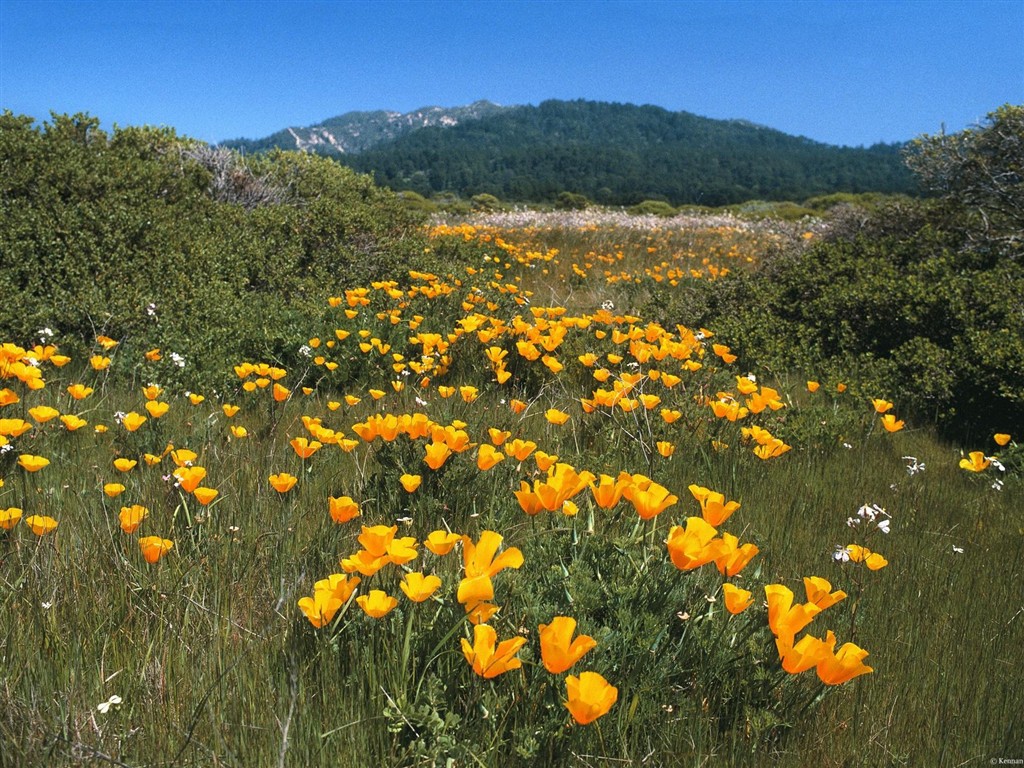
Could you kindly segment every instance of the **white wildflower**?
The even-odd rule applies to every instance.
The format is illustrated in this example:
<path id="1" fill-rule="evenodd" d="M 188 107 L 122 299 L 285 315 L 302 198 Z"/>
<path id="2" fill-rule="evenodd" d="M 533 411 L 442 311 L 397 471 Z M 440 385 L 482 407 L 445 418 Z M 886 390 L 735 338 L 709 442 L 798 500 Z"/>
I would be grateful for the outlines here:
<path id="1" fill-rule="evenodd" d="M 924 472 L 926 467 L 925 463 L 920 461 L 915 456 L 903 456 L 902 459 L 906 462 L 908 462 L 906 468 L 909 475 L 912 476 L 920 472 Z"/>
<path id="2" fill-rule="evenodd" d="M 112 708 L 117 709 L 122 702 L 122 698 L 118 695 L 115 694 L 110 696 L 108 700 L 97 705 L 97 709 L 101 714 L 105 714 Z"/>

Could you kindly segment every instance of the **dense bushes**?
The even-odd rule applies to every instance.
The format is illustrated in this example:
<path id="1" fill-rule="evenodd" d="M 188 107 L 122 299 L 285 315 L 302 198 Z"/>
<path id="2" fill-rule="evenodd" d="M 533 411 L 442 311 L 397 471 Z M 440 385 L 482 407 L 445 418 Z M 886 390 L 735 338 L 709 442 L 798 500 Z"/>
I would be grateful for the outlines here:
<path id="1" fill-rule="evenodd" d="M 274 357 L 284 362 L 302 344 L 310 315 L 323 310 L 329 292 L 398 273 L 410 254 L 423 251 L 418 217 L 389 192 L 331 160 L 283 151 L 245 162 L 236 155 L 210 149 L 166 129 L 130 128 L 104 133 L 95 118 L 58 116 L 41 126 L 8 112 L 0 116 L 0 254 L 0 337 L 25 343 L 38 339 L 38 331 L 47 326 L 70 353 L 102 331 L 131 348 L 134 338 L 153 340 L 185 357 L 187 367 L 173 372 L 181 384 L 205 382 L 229 369 L 224 356 Z"/>
<path id="2" fill-rule="evenodd" d="M 915 411 L 921 420 L 934 418 L 947 433 L 963 438 L 986 436 L 995 430 L 1018 433 L 1024 430 L 1024 270 L 1019 229 L 1011 225 L 1024 207 L 1020 154 L 1024 143 L 1024 108 L 1005 107 L 990 115 L 988 124 L 955 137 L 925 137 L 916 143 L 910 163 L 941 196 L 925 204 L 904 200 L 839 215 L 830 235 L 811 248 L 776 256 L 755 273 L 733 274 L 729 279 L 656 294 L 650 305 L 664 320 L 706 324 L 743 351 L 747 362 L 780 371 L 801 372 L 812 378 L 844 377 L 864 396 L 896 398 L 906 412 Z"/>

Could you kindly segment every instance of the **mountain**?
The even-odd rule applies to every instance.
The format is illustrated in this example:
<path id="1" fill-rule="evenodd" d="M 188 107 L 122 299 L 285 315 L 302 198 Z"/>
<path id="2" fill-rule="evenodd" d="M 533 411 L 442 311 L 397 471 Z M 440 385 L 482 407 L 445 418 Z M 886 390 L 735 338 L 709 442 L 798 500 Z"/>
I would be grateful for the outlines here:
<path id="1" fill-rule="evenodd" d="M 222 142 L 224 146 L 247 153 L 256 153 L 275 148 L 316 152 L 327 155 L 358 153 L 421 128 L 436 126 L 451 127 L 467 121 L 494 114 L 506 108 L 485 100 L 480 100 L 466 106 L 449 108 L 429 106 L 406 113 L 382 110 L 372 111 L 353 111 L 325 120 L 321 123 L 305 127 L 289 127 L 261 139 L 235 139 Z"/>
<path id="2" fill-rule="evenodd" d="M 454 193 L 466 197 L 487 192 L 507 201 L 551 201 L 567 190 L 603 204 L 630 205 L 649 198 L 675 204 L 725 205 L 753 199 L 796 200 L 838 192 L 914 193 L 914 181 L 901 159 L 901 144 L 881 144 L 866 148 L 837 147 L 739 120 L 716 120 L 648 105 L 552 100 L 533 106 L 499 107 L 482 101 L 463 109 L 476 110 L 455 116 L 455 110 L 421 110 L 404 117 L 395 113 L 352 113 L 325 122 L 339 127 L 328 132 L 342 152 L 314 126 L 304 138 L 294 128 L 283 131 L 289 141 L 275 144 L 270 137 L 252 143 L 249 152 L 273 146 L 329 152 L 354 169 L 373 174 L 379 183 L 397 190 L 411 190 L 421 194 Z M 340 136 L 354 134 L 366 142 L 344 144 Z M 357 119 L 354 114 L 385 116 L 374 121 Z"/>

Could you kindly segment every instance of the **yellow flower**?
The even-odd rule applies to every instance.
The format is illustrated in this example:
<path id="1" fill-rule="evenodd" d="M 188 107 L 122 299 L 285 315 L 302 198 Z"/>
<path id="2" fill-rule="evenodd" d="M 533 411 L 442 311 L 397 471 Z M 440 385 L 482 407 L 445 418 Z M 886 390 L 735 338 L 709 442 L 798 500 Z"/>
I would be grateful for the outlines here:
<path id="1" fill-rule="evenodd" d="M 350 597 L 361 580 L 358 576 L 350 578 L 343 574 L 331 574 L 328 578 L 315 583 L 313 597 L 303 597 L 298 602 L 298 606 L 315 628 L 320 628 L 331 622 L 339 609 Z"/>
<path id="2" fill-rule="evenodd" d="M 409 599 L 415 602 L 422 602 L 429 598 L 441 585 L 441 579 L 435 575 L 424 576 L 421 572 L 408 572 L 399 586 Z"/>
<path id="3" fill-rule="evenodd" d="M 985 470 L 991 463 L 990 459 L 981 451 L 974 451 L 969 454 L 969 458 L 962 458 L 959 463 L 960 468 L 973 472 L 980 472 Z"/>
<path id="4" fill-rule="evenodd" d="M 424 461 L 431 470 L 438 470 L 452 454 L 451 448 L 444 442 L 431 442 L 425 446 L 426 455 Z"/>
<path id="5" fill-rule="evenodd" d="M 158 348 L 153 348 L 144 353 L 145 359 L 150 362 L 155 362 L 161 360 L 162 358 L 161 350 Z"/>
<path id="6" fill-rule="evenodd" d="M 17 437 L 32 429 L 32 424 L 19 418 L 0 418 L 0 436 L 13 437 Z"/>
<path id="7" fill-rule="evenodd" d="M 895 419 L 897 418 L 891 413 L 887 413 L 882 416 L 881 421 L 884 428 L 889 432 L 896 432 L 904 428 L 904 421 Z"/>
<path id="8" fill-rule="evenodd" d="M 731 583 L 727 582 L 723 586 L 723 593 L 726 609 L 733 615 L 740 613 L 753 604 L 752 592 L 741 589 Z"/>
<path id="9" fill-rule="evenodd" d="M 493 628 L 485 624 L 477 624 L 474 628 L 474 641 L 471 645 L 465 637 L 461 641 L 463 653 L 477 675 L 490 679 L 511 670 L 521 667 L 521 661 L 514 656 L 526 642 L 525 638 L 517 637 L 497 643 L 497 635 Z"/>
<path id="10" fill-rule="evenodd" d="M 231 418 L 236 415 L 240 408 L 239 406 L 226 403 L 222 405 L 222 410 L 224 414 L 227 418 Z"/>
<path id="11" fill-rule="evenodd" d="M 162 388 L 155 384 L 151 384 L 145 387 L 144 387 L 142 391 L 145 398 L 149 401 L 156 400 L 163 392 Z"/>
<path id="12" fill-rule="evenodd" d="M 666 543 L 673 564 L 681 570 L 693 570 L 715 560 L 716 548 L 711 545 L 717 531 L 702 518 L 690 517 L 687 521 L 685 529 L 679 526 L 671 526 Z"/>
<path id="13" fill-rule="evenodd" d="M 28 412 L 31 417 L 38 423 L 45 423 L 59 416 L 60 415 L 58 410 L 48 406 L 40 405 L 29 409 Z"/>
<path id="14" fill-rule="evenodd" d="M 68 431 L 75 431 L 85 426 L 87 426 L 88 422 L 77 415 L 70 414 L 59 417 L 60 419 Z"/>
<path id="15" fill-rule="evenodd" d="M 505 459 L 505 455 L 497 450 L 492 444 L 482 444 L 478 450 L 477 463 L 478 469 L 482 471 L 488 470 Z"/>
<path id="16" fill-rule="evenodd" d="M 122 425 L 128 432 L 133 432 L 140 428 L 147 420 L 147 418 L 136 412 L 132 411 L 124 415 L 122 421 Z"/>
<path id="17" fill-rule="evenodd" d="M 329 512 L 332 519 L 339 524 L 343 524 L 361 515 L 358 503 L 348 496 L 340 497 L 329 497 Z"/>
<path id="18" fill-rule="evenodd" d="M 822 644 L 822 656 L 817 665 L 817 673 L 822 682 L 828 685 L 837 685 L 848 681 L 862 674 L 870 673 L 874 670 L 863 663 L 863 659 L 869 655 L 867 651 L 852 643 L 846 643 L 835 653 L 834 648 L 836 641 L 835 635 L 830 630 Z"/>
<path id="19" fill-rule="evenodd" d="M 830 582 L 823 578 L 819 577 L 804 577 L 805 590 L 807 595 L 807 602 L 815 605 L 819 608 L 823 610 L 832 606 L 839 602 L 847 596 L 845 592 L 838 590 L 832 593 L 832 588 Z"/>
<path id="20" fill-rule="evenodd" d="M 296 485 L 298 478 L 286 472 L 281 472 L 270 476 L 269 481 L 271 485 L 278 493 L 283 494 L 288 492 Z"/>
<path id="21" fill-rule="evenodd" d="M 636 485 L 629 486 L 623 492 L 623 496 L 630 501 L 641 518 L 645 520 L 651 519 L 678 502 L 678 497 L 670 493 L 666 487 L 652 481 L 650 484 L 643 488 Z"/>
<path id="22" fill-rule="evenodd" d="M 812 380 L 808 380 L 806 383 L 807 390 L 812 393 L 817 392 L 820 387 L 820 382 Z"/>
<path id="23" fill-rule="evenodd" d="M 1006 433 L 996 433 L 993 437 L 994 441 L 1001 447 L 1005 446 L 1009 443 L 1011 439 L 1011 435 Z"/>
<path id="24" fill-rule="evenodd" d="M 29 472 L 36 472 L 44 468 L 50 464 L 49 460 L 43 457 L 29 454 L 21 454 L 17 463 L 24 469 Z"/>
<path id="25" fill-rule="evenodd" d="M 459 534 L 447 532 L 443 530 L 435 530 L 429 534 L 427 538 L 424 542 L 424 546 L 430 551 L 436 555 L 441 556 L 448 554 L 453 548 L 462 538 Z"/>
<path id="26" fill-rule="evenodd" d="M 563 425 L 569 420 L 570 415 L 567 413 L 554 408 L 550 408 L 545 413 L 545 417 L 547 421 L 555 425 Z"/>
<path id="27" fill-rule="evenodd" d="M 596 640 L 586 635 L 580 635 L 573 640 L 572 635 L 576 628 L 576 620 L 570 617 L 555 616 L 549 625 L 539 624 L 539 632 L 542 660 L 545 668 L 552 674 L 559 674 L 571 668 L 580 658 L 597 645 Z"/>
<path id="28" fill-rule="evenodd" d="M 658 441 L 656 444 L 657 451 L 662 457 L 667 458 L 671 457 L 675 451 L 675 446 L 673 443 L 666 441 Z"/>
<path id="29" fill-rule="evenodd" d="M 206 468 L 199 466 L 193 466 L 189 467 L 178 467 L 173 472 L 173 476 L 176 478 L 181 489 L 188 493 L 192 493 L 199 485 L 206 476 Z"/>
<path id="30" fill-rule="evenodd" d="M 240 425 L 231 425 L 230 430 L 232 434 L 236 439 L 240 439 L 244 438 L 248 435 L 248 431 L 244 426 Z"/>
<path id="31" fill-rule="evenodd" d="M 565 705 L 576 722 L 581 725 L 586 725 L 606 714 L 618 699 L 618 689 L 610 684 L 603 676 L 595 672 L 586 671 L 580 674 L 579 678 L 571 675 L 566 677 L 567 700 Z"/>
<path id="32" fill-rule="evenodd" d="M 167 413 L 170 407 L 168 403 L 154 400 L 146 402 L 145 407 L 150 416 L 155 419 L 158 419 Z"/>
<path id="33" fill-rule="evenodd" d="M 159 561 L 174 546 L 173 541 L 156 536 L 148 536 L 139 539 L 139 545 L 144 558 L 148 563 L 153 564 Z"/>
<path id="34" fill-rule="evenodd" d="M 215 489 L 201 486 L 196 488 L 193 492 L 194 497 L 200 505 L 205 506 L 211 503 L 220 493 Z"/>
<path id="35" fill-rule="evenodd" d="M 90 358 L 90 364 L 93 369 L 99 371 L 107 369 L 109 366 L 111 361 L 109 357 L 105 357 L 100 355 L 95 355 Z"/>
<path id="36" fill-rule="evenodd" d="M 773 634 L 787 643 L 792 644 L 795 634 L 804 629 L 822 609 L 818 606 L 812 603 L 793 605 L 793 592 L 783 585 L 779 584 L 766 585 L 765 590 L 768 602 L 768 616 L 769 626 Z"/>
<path id="37" fill-rule="evenodd" d="M 5 509 L 0 509 L 0 528 L 7 530 L 12 530 L 21 518 L 23 513 L 22 509 L 15 507 L 10 507 Z"/>
<path id="38" fill-rule="evenodd" d="M 723 494 L 691 483 L 689 487 L 690 492 L 700 505 L 703 519 L 714 527 L 721 525 L 741 506 L 739 502 L 733 501 L 726 502 Z"/>
<path id="39" fill-rule="evenodd" d="M 884 414 L 893 407 L 893 403 L 882 399 L 873 399 L 871 401 L 875 411 L 879 414 Z"/>
<path id="40" fill-rule="evenodd" d="M 794 645 L 792 639 L 782 638 L 777 638 L 776 643 L 783 669 L 790 674 L 797 674 L 817 666 L 827 652 L 823 642 L 819 639 L 810 635 L 806 635 Z"/>
<path id="41" fill-rule="evenodd" d="M 19 396 L 12 390 L 8 388 L 0 389 L 0 407 L 14 404 L 21 401 L 20 400 Z M 71 385 L 78 388 L 83 385 Z M 69 394 L 71 391 L 71 387 L 69 387 Z"/>
<path id="42" fill-rule="evenodd" d="M 303 437 L 296 437 L 289 442 L 291 446 L 300 459 L 305 460 L 309 458 L 314 454 L 322 447 L 322 443 L 316 440 L 311 441 L 307 438 Z"/>
<path id="43" fill-rule="evenodd" d="M 127 534 L 131 534 L 135 532 L 142 522 L 149 515 L 149 510 L 143 506 L 136 504 L 129 507 L 122 507 L 119 514 L 120 528 Z"/>
<path id="44" fill-rule="evenodd" d="M 57 521 L 50 516 L 33 515 L 25 519 L 25 522 L 36 536 L 41 537 L 55 530 L 58 525 Z"/>
<path id="45" fill-rule="evenodd" d="M 104 492 L 108 497 L 113 498 L 119 495 L 125 491 L 125 486 L 119 483 L 108 483 L 103 486 Z"/>
<path id="46" fill-rule="evenodd" d="M 423 478 L 419 475 L 403 474 L 400 479 L 400 482 L 402 486 L 407 492 L 412 493 L 420 487 Z"/>
<path id="47" fill-rule="evenodd" d="M 119 342 L 109 337 L 104 335 L 96 336 L 96 340 L 105 351 L 108 351 L 114 347 L 117 346 Z"/>
<path id="48" fill-rule="evenodd" d="M 361 595 L 356 600 L 362 610 L 369 616 L 376 619 L 381 618 L 391 611 L 398 603 L 397 599 L 388 595 L 384 592 L 380 590 L 371 590 L 369 595 Z"/>
<path id="49" fill-rule="evenodd" d="M 614 478 L 603 473 L 596 484 L 591 480 L 590 487 L 596 504 L 603 509 L 609 509 L 615 506 L 620 500 L 626 488 L 632 484 L 632 478 L 627 474 Z"/>

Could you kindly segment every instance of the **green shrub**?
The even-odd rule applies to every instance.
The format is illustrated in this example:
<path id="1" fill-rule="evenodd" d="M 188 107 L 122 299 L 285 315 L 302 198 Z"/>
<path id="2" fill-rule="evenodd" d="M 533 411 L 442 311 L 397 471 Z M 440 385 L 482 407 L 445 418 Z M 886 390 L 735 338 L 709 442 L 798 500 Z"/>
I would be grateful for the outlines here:
<path id="1" fill-rule="evenodd" d="M 0 338 L 24 343 L 37 340 L 40 328 L 50 328 L 69 353 L 85 347 L 101 332 L 120 340 L 128 350 L 142 337 L 186 358 L 186 369 L 173 371 L 184 386 L 208 386 L 224 375 L 224 359 L 236 355 L 296 365 L 295 352 L 305 340 L 306 317 L 321 314 L 331 292 L 394 274 L 425 246 L 419 215 L 410 212 L 396 196 L 339 164 L 315 155 L 277 152 L 247 161 L 178 136 L 170 129 L 132 128 L 101 132 L 98 120 L 84 115 L 58 116 L 36 128 L 31 119 L 6 113 L 0 117 L 0 286 L 6 298 L 0 309 Z"/>

